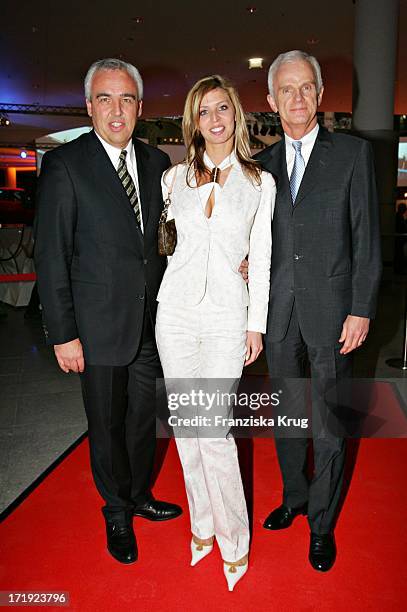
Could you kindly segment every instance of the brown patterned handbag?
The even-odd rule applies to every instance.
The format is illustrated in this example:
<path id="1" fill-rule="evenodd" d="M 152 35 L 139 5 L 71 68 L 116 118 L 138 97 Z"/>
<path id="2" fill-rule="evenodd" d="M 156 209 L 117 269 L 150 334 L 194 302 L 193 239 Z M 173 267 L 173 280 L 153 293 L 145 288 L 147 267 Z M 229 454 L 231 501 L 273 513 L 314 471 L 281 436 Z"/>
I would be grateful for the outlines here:
<path id="1" fill-rule="evenodd" d="M 164 202 L 164 207 L 159 220 L 158 231 L 158 254 L 164 256 L 171 256 L 174 252 L 177 241 L 177 232 L 174 218 L 168 221 L 167 222 L 168 211 L 171 201 L 171 195 L 175 181 L 177 170 L 176 168 L 175 171 L 174 176 L 166 198 Z"/>

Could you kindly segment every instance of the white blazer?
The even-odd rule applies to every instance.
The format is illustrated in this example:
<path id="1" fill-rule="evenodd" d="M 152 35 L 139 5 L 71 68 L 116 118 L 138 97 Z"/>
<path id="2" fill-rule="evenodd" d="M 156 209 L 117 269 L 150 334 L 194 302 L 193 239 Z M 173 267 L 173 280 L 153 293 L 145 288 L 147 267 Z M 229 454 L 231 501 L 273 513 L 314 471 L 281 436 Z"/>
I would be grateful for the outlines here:
<path id="1" fill-rule="evenodd" d="M 207 293 L 212 302 L 217 305 L 233 308 L 248 307 L 248 330 L 265 333 L 266 328 L 269 293 L 271 254 L 271 222 L 275 203 L 276 187 L 272 174 L 261 172 L 261 185 L 254 185 L 245 174 L 237 160 L 234 158 L 233 166 L 223 187 L 217 186 L 214 206 L 211 217 L 207 218 L 204 211 L 206 201 L 202 202 L 198 188 L 186 185 L 187 164 L 183 163 L 174 166 L 162 179 L 163 198 L 166 198 L 175 173 L 175 180 L 172 191 L 168 219 L 174 218 L 177 230 L 177 244 L 174 254 L 170 257 L 157 298 L 159 302 L 175 305 L 197 305 Z M 241 262 L 247 255 L 249 262 L 249 282 L 247 286 L 238 270 Z M 197 185 L 194 176 L 190 185 Z"/>

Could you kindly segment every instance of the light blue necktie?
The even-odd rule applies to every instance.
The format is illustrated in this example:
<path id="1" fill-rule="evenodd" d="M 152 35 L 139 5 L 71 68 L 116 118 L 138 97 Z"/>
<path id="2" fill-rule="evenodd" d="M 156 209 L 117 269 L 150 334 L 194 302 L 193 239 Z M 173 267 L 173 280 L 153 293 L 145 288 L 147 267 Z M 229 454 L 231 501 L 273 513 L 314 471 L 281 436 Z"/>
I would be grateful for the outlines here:
<path id="1" fill-rule="evenodd" d="M 290 189 L 292 197 L 292 202 L 294 205 L 300 186 L 305 170 L 305 162 L 301 153 L 302 141 L 293 141 L 292 144 L 295 150 L 295 156 L 294 163 L 292 171 L 290 178 Z"/>

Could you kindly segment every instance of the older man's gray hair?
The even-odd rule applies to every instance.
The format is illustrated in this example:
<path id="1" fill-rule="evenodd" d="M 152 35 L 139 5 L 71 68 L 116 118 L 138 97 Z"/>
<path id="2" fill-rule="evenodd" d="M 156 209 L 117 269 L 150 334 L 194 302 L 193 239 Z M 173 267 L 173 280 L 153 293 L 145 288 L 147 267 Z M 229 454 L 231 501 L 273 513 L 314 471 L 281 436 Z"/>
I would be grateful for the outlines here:
<path id="1" fill-rule="evenodd" d="M 93 63 L 90 67 L 86 75 L 84 81 L 85 97 L 89 102 L 91 99 L 91 88 L 93 76 L 97 71 L 104 70 L 119 70 L 126 71 L 135 82 L 137 87 L 138 96 L 138 100 L 142 100 L 143 96 L 143 82 L 139 72 L 136 67 L 131 64 L 118 59 L 108 58 L 107 59 L 99 60 Z"/>
<path id="2" fill-rule="evenodd" d="M 298 50 L 293 50 L 279 55 L 270 66 L 268 74 L 268 87 L 270 95 L 275 99 L 275 94 L 273 86 L 274 76 L 282 64 L 287 63 L 301 61 L 305 61 L 309 63 L 314 73 L 317 93 L 321 91 L 323 84 L 320 65 L 315 57 L 310 55 L 305 52 Z"/>

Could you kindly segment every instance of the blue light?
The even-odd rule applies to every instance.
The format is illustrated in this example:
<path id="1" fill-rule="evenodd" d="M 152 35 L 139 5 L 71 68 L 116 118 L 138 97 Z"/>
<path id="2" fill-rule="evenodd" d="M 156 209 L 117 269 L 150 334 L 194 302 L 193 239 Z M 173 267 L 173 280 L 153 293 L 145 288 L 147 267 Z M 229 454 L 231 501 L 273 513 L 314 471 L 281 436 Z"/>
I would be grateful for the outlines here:
<path id="1" fill-rule="evenodd" d="M 22 159 L 26 159 L 27 157 L 27 152 L 25 151 L 21 151 L 20 156 Z"/>

